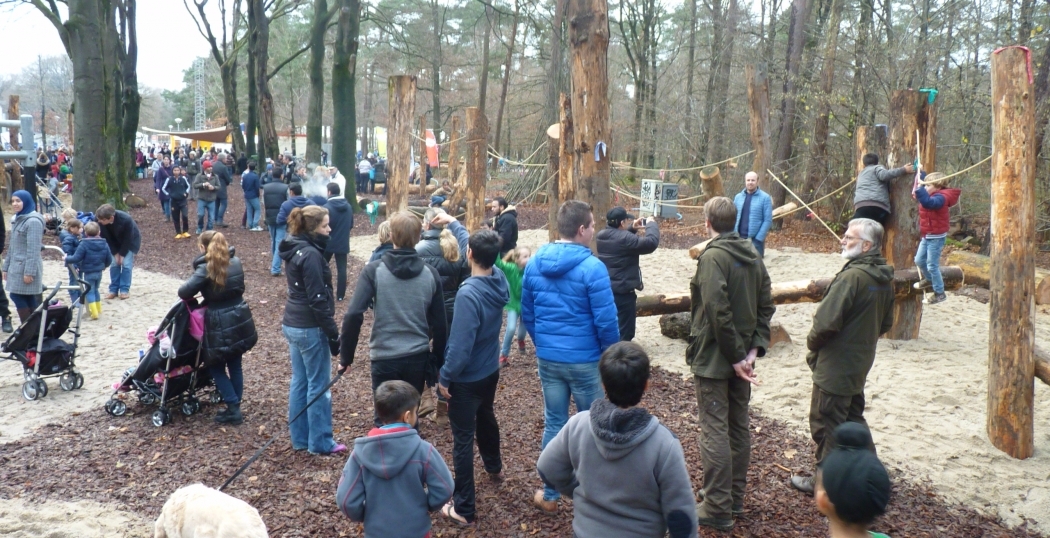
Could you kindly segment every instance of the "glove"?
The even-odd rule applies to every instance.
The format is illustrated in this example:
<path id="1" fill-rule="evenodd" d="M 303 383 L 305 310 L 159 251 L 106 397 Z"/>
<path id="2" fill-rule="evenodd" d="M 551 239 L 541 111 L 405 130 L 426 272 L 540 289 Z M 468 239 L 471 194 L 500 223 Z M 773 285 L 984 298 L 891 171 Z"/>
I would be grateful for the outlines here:
<path id="1" fill-rule="evenodd" d="M 338 338 L 334 339 L 329 339 L 328 342 L 330 350 L 332 356 L 338 356 L 340 353 L 340 342 Z"/>

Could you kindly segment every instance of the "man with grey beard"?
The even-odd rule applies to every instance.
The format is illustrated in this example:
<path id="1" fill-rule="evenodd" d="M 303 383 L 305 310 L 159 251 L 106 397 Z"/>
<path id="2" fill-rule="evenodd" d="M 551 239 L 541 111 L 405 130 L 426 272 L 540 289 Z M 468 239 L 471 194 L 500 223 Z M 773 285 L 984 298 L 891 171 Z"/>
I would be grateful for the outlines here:
<path id="1" fill-rule="evenodd" d="M 866 378 L 874 362 L 878 338 L 893 326 L 893 269 L 880 254 L 884 233 L 882 225 L 871 219 L 859 218 L 851 220 L 841 243 L 843 257 L 848 261 L 829 286 L 813 318 L 813 326 L 807 338 L 808 354 L 806 360 L 812 371 L 813 384 L 809 419 L 812 437 L 816 443 L 816 460 L 818 465 L 835 446 L 832 434 L 837 427 L 847 421 L 867 425 L 863 415 L 865 404 L 864 390 Z M 792 476 L 790 482 L 793 487 L 808 494 L 813 494 L 813 477 Z"/>

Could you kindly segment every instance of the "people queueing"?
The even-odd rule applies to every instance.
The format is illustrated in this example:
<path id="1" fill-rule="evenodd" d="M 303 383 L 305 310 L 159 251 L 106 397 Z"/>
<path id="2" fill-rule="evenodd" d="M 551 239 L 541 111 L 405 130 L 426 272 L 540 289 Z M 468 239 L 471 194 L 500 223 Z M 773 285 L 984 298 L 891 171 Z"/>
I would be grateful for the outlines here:
<path id="1" fill-rule="evenodd" d="M 886 534 L 867 531 L 876 518 L 885 513 L 890 498 L 891 484 L 888 472 L 875 454 L 868 449 L 872 442 L 870 431 L 863 425 L 847 421 L 833 431 L 836 447 L 832 449 L 816 472 L 814 502 L 819 512 L 828 518 L 830 538 L 889 538 Z"/>
<path id="2" fill-rule="evenodd" d="M 442 509 L 444 515 L 460 525 L 472 525 L 476 516 L 476 506 L 474 476 L 474 444 L 476 439 L 480 457 L 487 475 L 491 481 L 502 481 L 502 461 L 499 426 L 493 406 L 500 379 L 499 350 L 499 335 L 502 322 L 500 314 L 509 297 L 507 280 L 501 271 L 492 268 L 499 255 L 500 237 L 492 230 L 481 230 L 470 236 L 466 256 L 471 273 L 459 288 L 445 355 L 445 362 L 440 371 L 437 388 L 447 400 L 448 420 L 453 436 L 453 460 L 455 472 L 455 487 L 452 501 Z"/>
<path id="3" fill-rule="evenodd" d="M 490 202 L 490 208 L 496 216 L 493 218 L 491 228 L 498 233 L 502 240 L 501 251 L 501 257 L 510 251 L 515 249 L 517 245 L 518 233 L 517 215 L 516 208 L 508 203 L 503 197 L 497 197 Z"/>
<path id="4" fill-rule="evenodd" d="M 154 189 L 159 199 L 166 222 L 171 222 L 171 214 L 170 197 L 163 189 L 164 184 L 169 178 L 173 176 L 173 170 L 170 158 L 163 158 L 161 167 L 157 169 L 154 175 Z"/>
<path id="5" fill-rule="evenodd" d="M 440 275 L 437 270 L 425 263 L 414 248 L 420 237 L 422 225 L 413 213 L 402 211 L 389 218 L 393 249 L 383 254 L 382 258 L 366 265 L 360 275 L 343 319 L 341 335 L 340 370 L 344 371 L 353 363 L 365 313 L 371 305 L 374 311 L 369 343 L 369 352 L 373 392 L 386 380 L 405 380 L 421 394 L 428 376 L 435 375 L 443 364 L 448 332 Z M 380 425 L 379 418 L 375 417 L 376 426 Z"/>
<path id="6" fill-rule="evenodd" d="M 260 200 L 260 191 L 262 188 L 258 174 L 255 172 L 257 163 L 253 160 L 246 163 L 246 172 L 241 175 L 241 186 L 244 197 L 246 209 L 246 220 L 245 227 L 252 231 L 259 232 L 264 230 L 261 227 L 262 216 Z"/>
<path id="7" fill-rule="evenodd" d="M 271 240 L 272 259 L 270 269 L 271 275 L 275 277 L 281 276 L 281 261 L 277 247 L 286 235 L 287 224 L 277 224 L 277 218 L 283 205 L 288 199 L 289 191 L 288 186 L 283 180 L 283 172 L 280 168 L 272 169 L 271 180 L 263 184 L 263 200 L 265 220 Z"/>
<path id="8" fill-rule="evenodd" d="M 221 228 L 225 228 L 229 226 L 224 223 L 224 218 L 228 204 L 228 188 L 233 182 L 231 168 L 233 164 L 233 158 L 226 154 L 220 154 L 212 164 L 213 173 L 218 179 L 218 188 L 216 192 L 215 226 Z"/>
<path id="9" fill-rule="evenodd" d="M 197 193 L 197 226 L 195 234 L 199 235 L 204 231 L 213 229 L 216 222 L 216 204 L 221 181 L 213 172 L 213 164 L 209 161 L 205 161 L 202 166 L 202 172 L 197 175 L 193 183 L 193 188 Z"/>
<path id="10" fill-rule="evenodd" d="M 882 225 L 872 219 L 853 219 L 841 241 L 843 258 L 848 261 L 831 282 L 813 317 L 813 324 L 806 341 L 808 350 L 806 361 L 812 371 L 813 383 L 809 419 L 811 434 L 816 446 L 815 459 L 819 465 L 835 445 L 832 433 L 841 423 L 854 422 L 867 426 L 864 416 L 866 379 L 874 362 L 878 338 L 891 329 L 893 322 L 894 287 L 894 270 L 880 254 L 884 233 Z M 814 493 L 813 476 L 791 476 L 790 482 L 793 487 L 808 494 Z"/>
<path id="11" fill-rule="evenodd" d="M 315 205 L 309 198 L 303 196 L 302 185 L 299 183 L 292 183 L 287 190 L 287 199 L 281 204 L 278 212 L 275 218 L 275 223 L 278 227 L 276 236 L 287 236 L 288 220 L 291 213 L 294 209 Z M 278 256 L 274 261 L 271 267 L 271 275 L 276 277 L 281 275 L 281 263 L 282 257 Z"/>
<path id="12" fill-rule="evenodd" d="M 66 257 L 65 263 L 74 265 L 80 271 L 80 277 L 88 284 L 85 299 L 91 320 L 99 319 L 102 309 L 100 291 L 102 272 L 113 264 L 114 257 L 105 239 L 100 236 L 101 228 L 97 222 L 89 222 L 84 225 L 84 236 L 73 255 Z"/>
<path id="13" fill-rule="evenodd" d="M 506 330 L 502 343 L 499 361 L 500 369 L 510 365 L 509 354 L 515 335 L 518 342 L 518 353 L 525 355 L 525 340 L 527 333 L 525 326 L 521 319 L 521 302 L 522 282 L 525 268 L 531 256 L 531 250 L 526 247 L 519 247 L 509 252 L 501 259 L 496 259 L 496 265 L 504 274 L 508 282 L 509 300 L 505 308 L 506 314 Z"/>
<path id="14" fill-rule="evenodd" d="M 336 301 L 344 301 L 347 287 L 347 259 L 350 249 L 349 244 L 351 231 L 354 225 L 353 211 L 349 203 L 345 198 L 338 183 L 332 182 L 327 185 L 328 198 L 325 206 L 329 213 L 331 230 L 330 238 L 324 252 L 326 264 L 334 257 L 336 268 Z"/>
<path id="15" fill-rule="evenodd" d="M 677 437 L 639 404 L 649 387 L 650 361 L 642 347 L 632 342 L 620 342 L 605 350 L 598 364 L 605 397 L 594 401 L 589 410 L 577 413 L 542 451 L 536 466 L 542 479 L 573 500 L 573 535 L 580 538 L 598 538 L 621 536 L 688 538 L 697 536 L 696 505 L 682 447 Z"/>
<path id="16" fill-rule="evenodd" d="M 735 231 L 736 209 L 732 201 L 725 197 L 714 197 L 704 204 L 705 225 L 711 241 L 698 259 L 696 272 L 690 283 L 692 335 L 685 355 L 693 375 L 699 410 L 701 459 L 704 470 L 704 481 L 697 513 L 699 525 L 726 531 L 733 529 L 734 517 L 743 513 L 751 445 L 748 414 L 752 383 L 757 383 L 754 366 L 757 357 L 764 356 L 769 343 L 771 319 L 776 309 L 773 303 L 770 279 L 763 262 L 750 240 L 743 238 Z"/>
<path id="17" fill-rule="evenodd" d="M 873 220 L 884 226 L 891 212 L 889 188 L 893 181 L 915 173 L 915 166 L 909 163 L 900 168 L 888 169 L 879 164 L 879 156 L 870 152 L 862 157 L 863 168 L 857 178 L 854 202 L 854 212 L 853 219 L 865 218 Z"/>
<path id="18" fill-rule="evenodd" d="M 176 232 L 175 239 L 190 238 L 187 205 L 189 195 L 192 190 L 191 183 L 184 173 L 184 169 L 175 165 L 172 177 L 167 178 L 161 189 L 170 199 L 171 218 Z"/>
<path id="19" fill-rule="evenodd" d="M 45 226 L 43 217 L 37 212 L 31 194 L 23 189 L 13 192 L 11 200 L 12 209 L 15 213 L 6 255 L 3 259 L 3 277 L 6 282 L 6 289 L 15 305 L 20 320 L 24 323 L 36 307 L 41 303 L 43 268 L 41 253 Z"/>
<path id="20" fill-rule="evenodd" d="M 765 240 L 773 222 L 772 213 L 772 200 L 770 196 L 759 188 L 758 173 L 751 171 L 745 175 L 745 188 L 735 196 L 734 202 L 737 212 L 735 229 L 741 237 L 750 239 L 760 257 L 764 257 Z"/>
<path id="21" fill-rule="evenodd" d="M 107 242 L 114 257 L 114 262 L 110 267 L 110 277 L 109 294 L 106 299 L 113 299 L 118 297 L 122 300 L 128 299 L 132 282 L 132 273 L 134 265 L 134 260 L 141 247 L 141 236 L 137 225 L 131 215 L 123 211 L 119 211 L 109 204 L 102 204 L 95 213 L 95 217 L 101 228 L 101 235 Z"/>
<path id="22" fill-rule="evenodd" d="M 659 247 L 659 227 L 654 217 L 636 219 L 622 207 L 614 207 L 607 214 L 607 227 L 596 233 L 597 256 L 607 266 L 617 313 L 621 341 L 632 341 L 635 335 L 636 321 L 636 290 L 642 290 L 644 286 L 639 261 L 640 255 L 651 254 Z"/>
<path id="23" fill-rule="evenodd" d="M 619 341 L 617 317 L 607 269 L 591 252 L 589 246 L 594 235 L 594 219 L 589 205 L 576 199 L 561 204 L 557 215 L 558 241 L 542 246 L 526 266 L 522 290 L 522 319 L 535 345 L 544 403 L 544 430 L 541 447 L 546 447 L 568 421 L 570 395 L 579 411 L 589 410 L 592 402 L 602 396 L 598 365 L 601 354 L 605 349 Z M 532 502 L 545 513 L 556 512 L 560 492 L 545 484 L 543 489 L 535 492 Z"/>
<path id="24" fill-rule="evenodd" d="M 957 188 L 949 188 L 946 176 L 938 172 L 928 174 L 923 183 L 914 192 L 916 200 L 919 204 L 920 243 L 914 260 L 923 278 L 913 285 L 915 289 L 924 290 L 932 288 L 934 297 L 928 297 L 923 301 L 929 304 L 941 303 L 947 299 L 940 267 L 940 259 L 950 226 L 950 208 L 958 204 L 962 191 Z"/>

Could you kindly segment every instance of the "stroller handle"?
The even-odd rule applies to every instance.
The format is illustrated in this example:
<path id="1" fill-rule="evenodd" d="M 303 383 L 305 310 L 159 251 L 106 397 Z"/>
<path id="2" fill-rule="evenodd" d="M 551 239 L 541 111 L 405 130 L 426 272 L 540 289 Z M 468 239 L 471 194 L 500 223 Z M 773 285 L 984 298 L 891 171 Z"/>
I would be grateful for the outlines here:
<path id="1" fill-rule="evenodd" d="M 77 281 L 84 286 L 88 286 L 88 283 L 82 279 L 80 271 L 71 263 L 63 263 L 74 274 Z M 63 260 L 65 259 L 66 255 L 62 249 L 56 246 L 50 245 L 43 245 L 41 251 L 42 254 L 49 251 L 55 252 L 62 256 Z M 57 287 L 62 287 L 60 283 Z"/>

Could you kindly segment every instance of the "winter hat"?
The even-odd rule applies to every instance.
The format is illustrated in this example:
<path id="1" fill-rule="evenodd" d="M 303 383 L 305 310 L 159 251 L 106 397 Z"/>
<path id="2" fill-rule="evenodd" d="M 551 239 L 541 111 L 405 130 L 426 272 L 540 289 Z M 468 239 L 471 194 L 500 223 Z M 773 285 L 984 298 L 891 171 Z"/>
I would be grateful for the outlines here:
<path id="1" fill-rule="evenodd" d="M 835 513 L 843 520 L 851 523 L 866 524 L 885 513 L 889 498 L 891 485 L 887 471 L 870 447 L 872 443 L 872 437 L 866 426 L 855 422 L 846 422 L 835 429 L 834 438 L 837 445 L 824 459 L 820 466 L 822 486 L 835 509 Z"/>
<path id="2" fill-rule="evenodd" d="M 619 227 L 622 221 L 626 219 L 634 219 L 634 217 L 628 213 L 625 208 L 618 206 L 608 211 L 607 216 L 607 224 L 611 227 Z"/>
<path id="3" fill-rule="evenodd" d="M 17 215 L 24 215 L 35 210 L 35 203 L 30 193 L 24 190 L 18 190 L 13 193 L 13 196 L 21 199 L 23 206 L 22 210 L 17 213 Z"/>
<path id="4" fill-rule="evenodd" d="M 212 162 L 210 161 L 205 161 L 203 164 L 203 169 L 207 170 L 212 168 Z"/>

